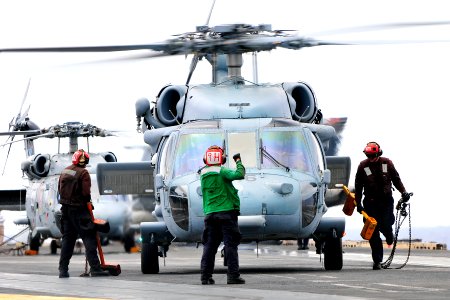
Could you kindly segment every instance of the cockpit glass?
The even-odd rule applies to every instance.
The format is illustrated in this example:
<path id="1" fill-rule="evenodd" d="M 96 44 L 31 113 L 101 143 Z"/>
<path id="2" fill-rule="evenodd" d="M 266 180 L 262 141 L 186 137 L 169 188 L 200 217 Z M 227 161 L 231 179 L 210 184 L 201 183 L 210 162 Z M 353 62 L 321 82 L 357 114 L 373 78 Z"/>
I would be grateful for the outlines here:
<path id="1" fill-rule="evenodd" d="M 311 172 L 312 168 L 308 157 L 307 144 L 303 133 L 299 131 L 265 131 L 261 133 L 261 139 L 263 151 L 261 151 L 262 161 L 261 168 L 271 168 L 276 167 L 278 163 L 293 169 L 299 170 L 305 172 Z M 269 159 L 270 155 L 273 159 Z"/>
<path id="2" fill-rule="evenodd" d="M 228 154 L 231 159 L 234 154 L 239 153 L 244 163 L 246 168 L 253 168 L 257 167 L 257 160 L 256 156 L 257 152 L 254 150 L 257 149 L 256 142 L 256 132 L 230 132 L 228 135 Z"/>
<path id="3" fill-rule="evenodd" d="M 173 176 L 174 177 L 180 176 L 188 173 L 195 172 L 204 165 L 203 160 L 204 154 L 207 148 L 213 145 L 223 146 L 224 137 L 222 133 L 193 133 L 181 135 L 177 147 L 175 158 Z"/>

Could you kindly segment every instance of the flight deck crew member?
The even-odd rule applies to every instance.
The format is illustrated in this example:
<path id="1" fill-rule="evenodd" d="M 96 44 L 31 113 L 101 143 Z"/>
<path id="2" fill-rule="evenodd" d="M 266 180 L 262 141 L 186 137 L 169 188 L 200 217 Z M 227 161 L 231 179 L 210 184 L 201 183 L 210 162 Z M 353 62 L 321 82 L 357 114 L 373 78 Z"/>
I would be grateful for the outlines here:
<path id="1" fill-rule="evenodd" d="M 383 247 L 380 232 L 384 235 L 387 244 L 392 245 L 394 238 L 392 227 L 395 221 L 394 211 L 394 200 L 392 194 L 392 183 L 401 194 L 403 201 L 407 202 L 411 196 L 407 192 L 393 163 L 389 158 L 381 157 L 382 151 L 379 145 L 375 142 L 369 142 L 363 151 L 368 159 L 361 161 L 358 167 L 355 178 L 355 198 L 358 212 L 364 211 L 371 217 L 375 218 L 377 225 L 369 242 L 372 252 L 373 266 L 373 270 L 377 270 L 381 269 L 381 263 L 383 259 Z M 361 198 L 364 193 L 364 199 Z"/>
<path id="2" fill-rule="evenodd" d="M 240 277 L 239 269 L 238 246 L 240 244 L 241 234 L 238 225 L 238 216 L 240 213 L 240 200 L 238 194 L 238 190 L 233 186 L 232 181 L 235 180 L 243 179 L 245 175 L 245 168 L 241 161 L 240 154 L 235 154 L 233 158 L 236 164 L 236 170 L 232 170 L 222 166 L 226 161 L 226 157 L 223 149 L 218 146 L 212 146 L 207 149 L 203 159 L 206 165 L 201 171 L 201 186 L 203 198 L 204 222 L 204 229 L 202 238 L 203 248 L 203 253 L 201 261 L 201 281 L 203 285 L 216 283 L 212 277 L 214 269 L 215 258 L 218 248 L 223 240 L 224 246 L 226 264 L 228 269 L 227 274 L 227 284 L 244 284 L 245 280 Z"/>
<path id="3" fill-rule="evenodd" d="M 110 273 L 101 269 L 100 261 L 97 255 L 97 241 L 96 237 L 97 233 L 89 210 L 87 204 L 91 199 L 91 178 L 89 173 L 86 169 L 89 159 L 89 154 L 81 149 L 75 152 L 72 157 L 72 164 L 64 169 L 60 175 L 58 188 L 60 196 L 62 218 L 61 222 L 62 242 L 59 265 L 59 278 L 66 278 L 70 276 L 68 272 L 70 260 L 73 254 L 75 244 L 78 236 L 82 239 L 86 250 L 86 258 L 90 266 L 90 276 L 106 276 Z"/>

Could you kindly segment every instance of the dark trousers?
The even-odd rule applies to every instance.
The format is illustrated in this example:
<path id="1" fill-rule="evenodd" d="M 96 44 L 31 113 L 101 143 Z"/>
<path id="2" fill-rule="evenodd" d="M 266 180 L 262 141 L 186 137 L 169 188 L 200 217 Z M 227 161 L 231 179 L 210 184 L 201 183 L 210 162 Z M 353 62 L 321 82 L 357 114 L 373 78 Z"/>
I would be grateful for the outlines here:
<path id="1" fill-rule="evenodd" d="M 215 258 L 218 248 L 222 241 L 224 242 L 224 247 L 226 263 L 228 270 L 227 274 L 229 278 L 237 278 L 240 276 L 239 269 L 238 246 L 240 244 L 241 236 L 238 225 L 238 211 L 229 211 L 225 212 L 212 213 L 206 216 L 204 220 L 204 224 L 205 226 L 202 238 L 203 248 L 203 253 L 201 261 L 201 280 L 211 278 L 214 271 Z"/>
<path id="2" fill-rule="evenodd" d="M 59 271 L 68 271 L 68 267 L 71 259 L 78 236 L 82 239 L 85 247 L 87 261 L 92 269 L 96 269 L 100 268 L 100 262 L 97 253 L 97 241 L 96 236 L 97 232 L 95 231 L 93 222 L 87 207 L 71 207 L 64 205 L 61 209 L 62 215 L 61 226 L 61 230 L 63 234 L 59 265 Z"/>
<path id="3" fill-rule="evenodd" d="M 393 235 L 392 226 L 395 222 L 395 218 L 393 212 L 393 203 L 394 201 L 392 197 L 388 197 L 382 201 L 374 202 L 364 201 L 364 208 L 367 214 L 372 217 L 377 221 L 377 225 L 369 242 L 372 252 L 372 258 L 374 263 L 379 263 L 383 261 L 383 246 L 381 238 L 380 233 L 385 237 L 388 243 L 392 243 L 394 237 Z"/>

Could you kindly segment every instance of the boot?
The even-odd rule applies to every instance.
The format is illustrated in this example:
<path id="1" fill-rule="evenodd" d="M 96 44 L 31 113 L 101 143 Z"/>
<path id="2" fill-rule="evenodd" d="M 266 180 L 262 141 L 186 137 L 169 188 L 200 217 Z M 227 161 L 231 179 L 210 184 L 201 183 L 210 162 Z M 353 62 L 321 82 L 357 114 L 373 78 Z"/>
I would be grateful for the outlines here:
<path id="1" fill-rule="evenodd" d="M 61 270 L 63 271 L 59 271 L 59 278 L 68 278 L 70 277 L 68 271 L 66 270 Z"/>
<path id="2" fill-rule="evenodd" d="M 227 280 L 227 284 L 245 284 L 245 280 L 242 277 L 238 276 L 240 277 L 228 277 Z"/>
<path id="3" fill-rule="evenodd" d="M 109 276 L 109 272 L 104 270 L 99 267 L 94 267 L 96 268 L 91 268 L 90 273 L 91 277 L 98 277 L 105 276 Z"/>
<path id="4" fill-rule="evenodd" d="M 377 263 L 374 262 L 373 266 L 373 270 L 381 270 L 381 263 L 377 262 Z"/>
<path id="5" fill-rule="evenodd" d="M 211 285 L 215 284 L 215 282 L 213 278 L 211 277 L 207 279 L 202 279 L 201 281 L 202 285 Z"/>

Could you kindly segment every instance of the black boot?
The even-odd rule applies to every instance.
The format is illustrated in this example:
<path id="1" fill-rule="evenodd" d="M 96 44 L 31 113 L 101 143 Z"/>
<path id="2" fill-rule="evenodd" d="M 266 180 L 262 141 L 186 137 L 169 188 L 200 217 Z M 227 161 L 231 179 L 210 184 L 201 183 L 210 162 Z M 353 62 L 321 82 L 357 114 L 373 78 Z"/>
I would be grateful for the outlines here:
<path id="1" fill-rule="evenodd" d="M 227 280 L 227 284 L 245 284 L 245 280 L 241 277 L 239 276 L 237 277 L 228 277 Z"/>
<path id="2" fill-rule="evenodd" d="M 109 272 L 102 269 L 100 268 L 102 267 L 94 267 L 96 268 L 91 268 L 90 273 L 91 277 L 98 277 L 105 276 L 109 276 Z"/>
<path id="3" fill-rule="evenodd" d="M 204 279 L 201 280 L 202 285 L 211 285 L 215 284 L 215 282 L 213 278 L 211 276 L 210 278 Z"/>
<path id="4" fill-rule="evenodd" d="M 60 270 L 59 273 L 59 278 L 69 278 L 69 274 L 67 270 Z"/>

